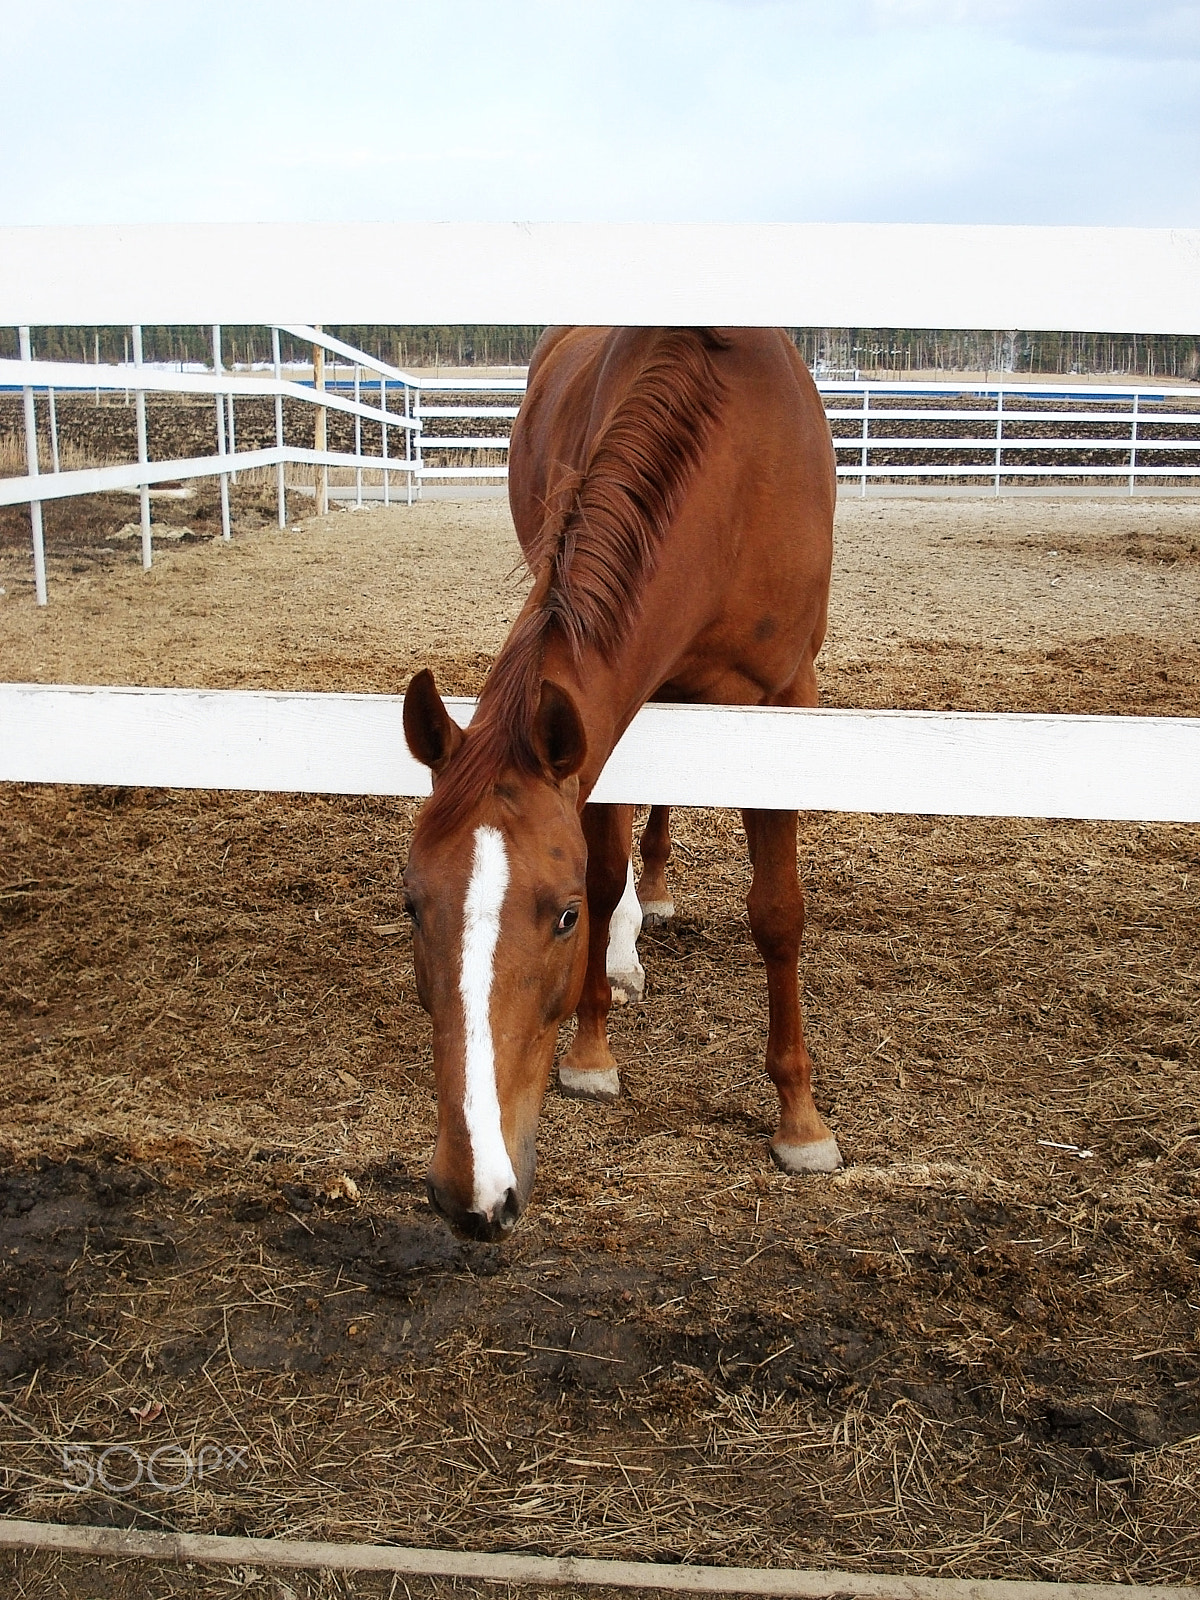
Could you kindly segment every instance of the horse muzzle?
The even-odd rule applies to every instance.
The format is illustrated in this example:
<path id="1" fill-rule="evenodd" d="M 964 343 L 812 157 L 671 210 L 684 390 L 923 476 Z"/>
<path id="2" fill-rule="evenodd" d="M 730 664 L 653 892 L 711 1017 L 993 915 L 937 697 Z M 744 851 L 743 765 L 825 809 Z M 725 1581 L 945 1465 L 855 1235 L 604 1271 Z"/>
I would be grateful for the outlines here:
<path id="1" fill-rule="evenodd" d="M 455 1202 L 452 1196 L 430 1177 L 426 1183 L 427 1194 L 431 1207 L 448 1225 L 458 1237 L 479 1242 L 499 1242 L 511 1234 L 524 1208 L 524 1202 L 512 1187 L 488 1212 L 463 1206 Z"/>

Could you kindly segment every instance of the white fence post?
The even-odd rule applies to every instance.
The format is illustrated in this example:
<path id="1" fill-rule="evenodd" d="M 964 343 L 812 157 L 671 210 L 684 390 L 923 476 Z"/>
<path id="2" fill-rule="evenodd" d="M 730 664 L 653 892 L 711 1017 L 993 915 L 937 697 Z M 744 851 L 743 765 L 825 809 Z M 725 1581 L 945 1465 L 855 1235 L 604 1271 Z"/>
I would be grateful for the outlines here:
<path id="1" fill-rule="evenodd" d="M 36 600 L 39 606 L 47 605 L 47 594 L 42 509 L 40 499 L 30 499 L 30 507 Z M 23 389 L 24 416 L 26 439 L 27 470 L 30 478 L 39 476 L 39 466 L 36 423 L 36 413 L 32 388 L 26 384 Z M 18 331 L 20 359 L 27 362 L 32 360 L 29 326 L 21 326 Z"/>
<path id="2" fill-rule="evenodd" d="M 277 518 L 279 529 L 284 529 L 286 525 L 286 502 L 285 465 L 281 460 L 277 465 Z M 276 445 L 282 451 L 284 443 L 283 396 L 277 392 L 275 398 Z M 275 379 L 277 383 L 282 380 L 279 329 L 273 325 L 272 330 L 272 347 Z"/>
<path id="3" fill-rule="evenodd" d="M 143 570 L 149 570 L 152 564 L 152 543 L 150 498 L 148 481 L 140 484 L 141 557 Z M 135 391 L 138 456 L 139 464 L 145 466 L 148 462 L 146 403 L 145 391 L 139 386 Z M 139 370 L 143 364 L 142 325 L 132 325 L 132 334 L 134 364 Z"/>
<path id="4" fill-rule="evenodd" d="M 229 497 L 229 476 L 223 471 L 219 476 L 220 496 L 222 520 L 222 538 L 226 541 L 231 540 L 231 527 Z M 218 455 L 224 458 L 226 454 L 224 398 L 219 392 L 215 399 Z M 219 378 L 222 370 L 221 353 L 221 325 L 212 325 L 214 375 Z"/>
<path id="5" fill-rule="evenodd" d="M 1001 468 L 1003 432 L 1003 389 L 997 386 L 995 470 L 994 493 L 997 498 L 1000 494 Z"/>
<path id="6" fill-rule="evenodd" d="M 1129 493 L 1132 497 L 1135 491 L 1135 484 L 1137 456 L 1139 396 L 1136 391 L 1133 397 L 1130 450 L 1130 460 Z"/>

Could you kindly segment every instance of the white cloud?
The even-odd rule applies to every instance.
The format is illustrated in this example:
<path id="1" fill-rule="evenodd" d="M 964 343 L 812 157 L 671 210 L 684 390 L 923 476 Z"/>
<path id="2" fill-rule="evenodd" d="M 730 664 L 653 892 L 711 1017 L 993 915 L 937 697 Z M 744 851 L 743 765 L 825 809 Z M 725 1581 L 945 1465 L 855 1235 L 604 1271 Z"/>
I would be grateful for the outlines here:
<path id="1" fill-rule="evenodd" d="M 1177 59 L 1200 56 L 1200 9 L 1193 0 L 866 0 L 870 20 L 875 27 L 898 29 L 946 25 L 1009 37 L 1052 50 L 1117 55 L 1127 59 L 1141 57 Z"/>
<path id="2" fill-rule="evenodd" d="M 1158 0 L 630 0 L 344 0 L 335 10 L 314 0 L 119 0 L 102 7 L 80 0 L 0 1 L 9 64 L 0 125 L 11 158 L 0 171 L 0 220 L 8 222 L 247 219 L 881 220 L 1189 224 L 1200 222 L 1200 5 Z"/>

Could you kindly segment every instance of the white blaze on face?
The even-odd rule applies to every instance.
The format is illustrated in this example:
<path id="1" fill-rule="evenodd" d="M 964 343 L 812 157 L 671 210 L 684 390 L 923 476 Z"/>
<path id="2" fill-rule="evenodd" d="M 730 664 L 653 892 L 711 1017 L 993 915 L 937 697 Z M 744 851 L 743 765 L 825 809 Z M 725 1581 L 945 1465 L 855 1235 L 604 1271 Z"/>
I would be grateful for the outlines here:
<path id="1" fill-rule="evenodd" d="M 500 927 L 501 912 L 510 877 L 503 835 L 495 827 L 481 826 L 475 831 L 472 869 L 464 906 L 460 984 L 465 1026 L 465 1081 L 463 1109 L 473 1158 L 474 1208 L 488 1215 L 517 1182 L 502 1134 L 490 1009 L 495 953 Z"/>

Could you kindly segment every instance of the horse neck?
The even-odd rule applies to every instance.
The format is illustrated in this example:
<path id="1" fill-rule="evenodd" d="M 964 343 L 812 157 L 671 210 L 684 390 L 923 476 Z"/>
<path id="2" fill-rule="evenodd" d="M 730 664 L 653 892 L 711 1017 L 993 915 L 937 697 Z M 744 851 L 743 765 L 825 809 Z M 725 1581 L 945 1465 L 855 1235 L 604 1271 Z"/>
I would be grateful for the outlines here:
<path id="1" fill-rule="evenodd" d="M 543 664 L 543 675 L 570 693 L 579 711 L 587 737 L 587 755 L 580 773 L 580 799 L 585 801 L 619 739 L 655 686 L 633 680 L 626 662 L 611 663 L 595 650 L 585 650 L 577 662 L 562 640 L 552 639 L 548 644 Z"/>

